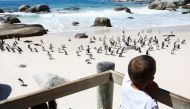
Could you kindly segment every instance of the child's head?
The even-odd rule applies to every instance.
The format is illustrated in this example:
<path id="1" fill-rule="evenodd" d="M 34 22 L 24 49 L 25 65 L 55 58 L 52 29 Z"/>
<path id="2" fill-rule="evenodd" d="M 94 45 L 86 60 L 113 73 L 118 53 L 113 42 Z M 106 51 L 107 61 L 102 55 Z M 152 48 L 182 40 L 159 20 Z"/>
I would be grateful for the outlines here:
<path id="1" fill-rule="evenodd" d="M 138 56 L 132 59 L 129 64 L 128 67 L 128 73 L 130 78 L 132 82 L 133 83 L 141 85 L 145 85 L 152 81 L 153 81 L 155 72 L 156 72 L 156 64 L 155 60 L 151 57 L 146 55 L 140 55 L 142 56 Z"/>

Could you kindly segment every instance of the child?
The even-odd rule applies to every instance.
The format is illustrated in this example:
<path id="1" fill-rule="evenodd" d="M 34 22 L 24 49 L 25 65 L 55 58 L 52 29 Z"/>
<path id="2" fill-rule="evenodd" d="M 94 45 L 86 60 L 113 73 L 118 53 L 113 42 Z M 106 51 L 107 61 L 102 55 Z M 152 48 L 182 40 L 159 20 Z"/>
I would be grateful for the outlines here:
<path id="1" fill-rule="evenodd" d="M 136 57 L 131 60 L 128 66 L 128 73 L 129 74 L 127 75 L 125 75 L 122 86 L 121 101 L 120 109 L 158 109 L 158 106 L 155 100 L 155 99 L 158 94 L 157 93 L 158 88 L 157 84 L 153 81 L 156 70 L 156 64 L 155 60 L 151 57 L 146 55 L 142 55 Z M 130 80 L 129 81 L 128 76 L 129 75 Z"/>

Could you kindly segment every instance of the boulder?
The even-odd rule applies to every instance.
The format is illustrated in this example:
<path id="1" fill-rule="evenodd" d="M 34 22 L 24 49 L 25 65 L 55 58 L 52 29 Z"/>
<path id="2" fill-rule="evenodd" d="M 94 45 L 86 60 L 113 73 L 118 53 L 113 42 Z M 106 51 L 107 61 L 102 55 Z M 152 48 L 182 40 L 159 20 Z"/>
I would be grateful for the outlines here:
<path id="1" fill-rule="evenodd" d="M 148 8 L 150 9 L 161 10 L 166 10 L 167 8 L 170 9 L 177 9 L 178 8 L 173 2 L 161 1 L 157 1 L 159 2 L 154 2 L 149 4 Z"/>
<path id="2" fill-rule="evenodd" d="M 26 8 L 26 12 L 36 13 L 39 12 L 50 12 L 50 10 L 49 6 L 43 4 L 41 5 L 36 5 L 27 9 Z"/>
<path id="3" fill-rule="evenodd" d="M 50 12 L 50 10 L 49 6 L 43 4 L 41 5 L 36 5 L 35 7 L 38 13 L 39 12 Z"/>
<path id="4" fill-rule="evenodd" d="M 190 0 L 183 0 L 182 3 L 182 5 L 186 5 L 186 4 L 190 3 Z"/>
<path id="5" fill-rule="evenodd" d="M 28 24 L 11 24 L 3 23 L 5 24 L 0 24 L 0 39 L 4 39 L 18 37 L 25 37 L 36 36 L 40 36 L 47 33 L 45 29 L 44 29 L 42 25 L 38 24 L 26 25 Z"/>
<path id="6" fill-rule="evenodd" d="M 21 23 L 21 22 L 17 17 L 13 16 L 5 16 L 3 22 L 3 23 L 7 23 L 11 24 L 16 23 Z"/>
<path id="7" fill-rule="evenodd" d="M 78 26 L 79 24 L 79 22 L 73 22 L 72 25 L 74 26 Z"/>
<path id="8" fill-rule="evenodd" d="M 190 14 L 190 11 L 185 11 L 187 12 L 182 12 L 182 14 Z"/>
<path id="9" fill-rule="evenodd" d="M 24 12 L 31 7 L 28 5 L 21 5 L 18 9 L 19 12 Z"/>
<path id="10" fill-rule="evenodd" d="M 172 9 L 177 9 L 178 7 L 172 2 L 165 2 L 165 6 L 167 10 L 167 8 Z"/>
<path id="11" fill-rule="evenodd" d="M 84 38 L 88 38 L 88 36 L 84 33 L 77 33 L 75 36 L 75 38 L 79 38 L 77 39 Z"/>
<path id="12" fill-rule="evenodd" d="M 179 1 L 174 1 L 173 3 L 178 7 L 185 5 L 182 3 L 184 2 Z"/>
<path id="13" fill-rule="evenodd" d="M 128 8 L 129 9 L 125 9 L 125 12 L 132 14 L 131 10 Z"/>
<path id="14" fill-rule="evenodd" d="M 187 4 L 181 7 L 184 9 L 190 9 L 190 3 Z"/>
<path id="15" fill-rule="evenodd" d="M 152 2 L 154 3 L 150 3 L 148 7 L 150 9 L 157 9 L 159 5 L 157 2 Z"/>
<path id="16" fill-rule="evenodd" d="M 124 11 L 128 13 L 131 13 L 131 10 L 127 7 L 117 7 L 113 9 L 116 11 Z"/>
<path id="17" fill-rule="evenodd" d="M 0 13 L 4 13 L 4 10 L 0 9 Z"/>
<path id="18" fill-rule="evenodd" d="M 24 12 L 36 13 L 37 12 L 35 8 L 36 7 L 31 7 L 25 10 L 27 11 Z"/>
<path id="19" fill-rule="evenodd" d="M 122 11 L 126 9 L 126 8 L 129 9 L 126 7 L 117 7 L 113 9 L 116 11 Z"/>
<path id="20" fill-rule="evenodd" d="M 109 18 L 103 17 L 97 17 L 94 22 L 94 25 L 92 26 L 101 26 L 112 27 L 111 23 Z"/>

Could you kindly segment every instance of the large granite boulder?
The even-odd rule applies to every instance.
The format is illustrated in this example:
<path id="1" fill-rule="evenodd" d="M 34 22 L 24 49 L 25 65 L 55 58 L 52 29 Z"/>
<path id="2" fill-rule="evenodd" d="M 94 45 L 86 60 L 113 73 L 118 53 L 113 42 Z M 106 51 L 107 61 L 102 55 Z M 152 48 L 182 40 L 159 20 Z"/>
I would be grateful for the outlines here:
<path id="1" fill-rule="evenodd" d="M 31 7 L 28 5 L 21 5 L 18 9 L 19 12 L 24 12 Z"/>
<path id="2" fill-rule="evenodd" d="M 111 23 L 109 18 L 103 17 L 97 17 L 94 22 L 94 25 L 91 26 L 101 26 L 112 27 Z"/>
<path id="3" fill-rule="evenodd" d="M 148 8 L 151 9 L 160 10 L 173 9 L 177 9 L 178 8 L 173 2 L 161 1 L 157 1 L 159 2 L 154 2 L 149 4 Z"/>
<path id="4" fill-rule="evenodd" d="M 5 24 L 0 24 L 0 39 L 4 39 L 18 37 L 25 37 L 36 36 L 40 36 L 47 33 L 48 32 L 44 29 L 42 25 L 38 24 L 26 25 L 28 24 L 11 24 L 3 23 Z"/>
<path id="5" fill-rule="evenodd" d="M 36 13 L 41 12 L 50 12 L 50 10 L 49 6 L 43 4 L 41 5 L 36 5 L 27 9 L 26 8 L 26 12 Z"/>
<path id="6" fill-rule="evenodd" d="M 0 13 L 4 13 L 4 10 L 0 9 Z"/>
<path id="7" fill-rule="evenodd" d="M 79 38 L 77 39 L 84 38 L 88 38 L 88 36 L 84 33 L 77 33 L 75 36 L 75 38 Z"/>
<path id="8" fill-rule="evenodd" d="M 113 9 L 116 11 L 124 11 L 128 13 L 131 13 L 131 10 L 127 7 L 117 7 Z"/>
<path id="9" fill-rule="evenodd" d="M 17 17 L 13 16 L 7 16 L 3 17 L 3 20 L 4 18 L 3 23 L 7 23 L 11 24 L 16 23 L 21 23 L 21 22 Z"/>
<path id="10" fill-rule="evenodd" d="M 184 9 L 190 9 L 190 3 L 189 3 L 187 4 L 186 4 L 183 6 L 181 7 Z"/>

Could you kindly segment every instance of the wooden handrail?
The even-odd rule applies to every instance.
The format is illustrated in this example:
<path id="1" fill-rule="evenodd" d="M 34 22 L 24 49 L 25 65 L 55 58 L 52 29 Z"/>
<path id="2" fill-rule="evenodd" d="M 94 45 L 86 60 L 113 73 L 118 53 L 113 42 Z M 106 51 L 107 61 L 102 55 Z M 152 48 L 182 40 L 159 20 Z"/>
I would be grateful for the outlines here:
<path id="1" fill-rule="evenodd" d="M 159 102 L 164 104 L 175 109 L 190 109 L 190 99 L 188 99 L 186 98 L 173 93 L 160 88 L 159 89 L 159 95 L 157 99 L 158 101 Z M 122 85 L 123 77 L 124 79 L 124 74 L 114 71 L 110 71 L 112 74 L 112 82 L 113 80 L 115 84 L 116 83 L 120 85 Z"/>
<path id="2" fill-rule="evenodd" d="M 20 109 L 25 108 L 39 104 L 45 102 L 59 98 L 65 96 L 90 88 L 101 85 L 111 82 L 121 85 L 124 77 L 124 74 L 115 71 L 111 71 L 111 70 L 103 73 L 97 74 L 90 76 L 71 82 L 67 83 L 67 84 L 49 89 L 45 90 L 42 90 L 32 93 L 22 96 L 1 101 L 0 102 L 0 109 Z M 172 107 L 176 109 L 190 109 L 190 99 L 188 99 L 178 95 L 162 89 L 159 89 L 159 96 L 158 101 L 168 106 Z"/>
<path id="3" fill-rule="evenodd" d="M 14 98 L 1 101 L 0 102 L 0 109 L 25 109 L 28 107 L 30 107 L 36 105 L 52 100 L 65 96 L 90 88 L 107 83 L 112 82 L 110 81 L 111 75 L 111 73 L 107 71 L 107 72 L 100 74 L 98 74 L 86 77 L 72 82 L 70 82 L 64 85 L 60 86 L 45 90 L 41 90 L 36 92 Z"/>

